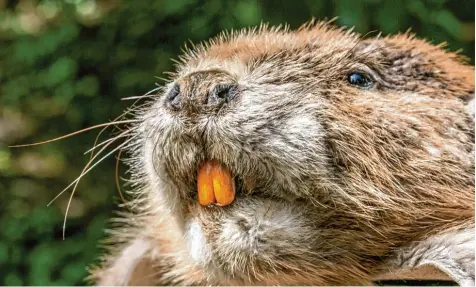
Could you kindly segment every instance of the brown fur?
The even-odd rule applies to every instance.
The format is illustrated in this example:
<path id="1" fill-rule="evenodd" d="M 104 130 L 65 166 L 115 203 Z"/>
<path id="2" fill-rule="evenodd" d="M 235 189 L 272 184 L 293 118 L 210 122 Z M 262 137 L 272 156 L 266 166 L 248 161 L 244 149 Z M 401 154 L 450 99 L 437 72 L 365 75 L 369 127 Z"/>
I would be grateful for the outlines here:
<path id="1" fill-rule="evenodd" d="M 474 68 L 465 64 L 462 57 L 407 34 L 362 40 L 358 34 L 321 23 L 310 23 L 295 31 L 265 27 L 221 36 L 207 44 L 195 47 L 182 57 L 170 84 L 136 117 L 142 121 L 134 128 L 134 144 L 129 148 L 134 200 L 130 205 L 135 214 L 125 216 L 127 223 L 112 236 L 118 243 L 91 277 L 100 284 L 127 284 L 138 279 L 151 278 L 141 284 L 252 284 L 304 284 L 315 285 L 366 284 L 399 249 L 411 243 L 448 230 L 471 227 L 474 223 L 474 120 L 466 111 L 466 104 L 474 96 Z M 196 170 L 202 160 L 216 158 L 254 190 L 241 192 L 231 206 L 223 208 L 205 208 L 198 205 L 195 195 Z M 204 100 L 214 85 L 229 82 L 239 85 L 238 99 L 218 109 L 205 105 Z M 136 258 L 140 264 L 130 266 L 137 274 L 127 278 L 116 268 L 131 263 L 131 256 L 123 256 L 138 240 L 147 242 L 146 252 Z M 355 71 L 370 74 L 375 80 L 374 87 L 363 89 L 348 85 L 346 75 Z M 179 111 L 166 108 L 165 97 L 175 81 L 181 85 L 182 106 Z M 193 242 L 208 250 L 194 255 Z"/>

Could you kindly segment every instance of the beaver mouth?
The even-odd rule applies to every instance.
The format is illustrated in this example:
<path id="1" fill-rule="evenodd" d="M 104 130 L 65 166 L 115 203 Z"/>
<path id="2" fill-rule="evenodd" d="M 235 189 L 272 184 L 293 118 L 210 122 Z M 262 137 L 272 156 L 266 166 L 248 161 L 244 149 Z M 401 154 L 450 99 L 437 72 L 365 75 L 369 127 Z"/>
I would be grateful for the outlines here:
<path id="1" fill-rule="evenodd" d="M 234 198 L 247 197 L 254 196 L 266 198 L 273 198 L 269 195 L 266 195 L 262 190 L 262 189 L 252 185 L 243 179 L 242 175 L 235 175 L 231 178 L 233 187 L 233 199 L 231 199 L 229 203 L 225 204 L 221 203 L 218 201 L 210 202 L 204 201 L 200 199 L 200 189 L 197 181 L 197 188 L 195 188 L 192 197 L 193 201 L 198 201 L 202 206 L 211 207 L 222 207 L 231 204 L 234 200 Z"/>
<path id="2" fill-rule="evenodd" d="M 189 176 L 180 177 L 175 179 L 177 186 L 182 186 L 186 193 L 181 193 L 183 198 L 188 202 L 195 202 L 205 208 L 212 208 L 225 207 L 234 203 L 237 199 L 252 198 L 256 200 L 269 200 L 303 204 L 309 201 L 308 197 L 300 195 L 294 190 L 280 184 L 279 178 L 275 178 L 272 174 L 265 175 L 246 170 L 234 165 L 226 165 L 219 160 L 203 160 L 199 163 L 193 164 L 193 167 L 186 172 Z M 212 174 L 206 175 L 205 191 L 203 191 L 203 184 L 200 178 L 200 170 L 203 165 L 211 161 L 215 161 L 222 166 L 219 172 L 227 174 L 221 177 Z M 216 191 L 214 181 L 225 183 L 220 186 L 221 190 Z M 203 196 L 203 192 L 208 192 L 208 196 Z"/>
<path id="3" fill-rule="evenodd" d="M 193 190 L 192 199 L 198 201 L 201 205 L 206 207 L 221 206 L 226 206 L 233 203 L 236 197 L 243 197 L 256 196 L 269 198 L 270 196 L 265 194 L 260 186 L 255 179 L 231 172 L 232 171 L 218 160 L 205 160 L 200 164 L 195 176 L 195 187 Z"/>

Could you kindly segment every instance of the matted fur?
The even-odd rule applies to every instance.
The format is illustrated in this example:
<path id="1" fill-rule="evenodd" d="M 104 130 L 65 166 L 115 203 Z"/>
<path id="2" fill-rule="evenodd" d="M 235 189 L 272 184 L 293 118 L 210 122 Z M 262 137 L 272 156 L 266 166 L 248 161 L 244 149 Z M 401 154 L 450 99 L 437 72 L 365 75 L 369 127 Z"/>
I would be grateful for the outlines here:
<path id="1" fill-rule="evenodd" d="M 94 269 L 91 278 L 98 284 L 135 284 L 235 285 L 300 284 L 318 285 L 367 284 L 401 249 L 446 231 L 474 226 L 474 120 L 467 111 L 467 104 L 474 96 L 474 70 L 457 54 L 444 51 L 442 46 L 434 46 L 409 34 L 363 39 L 357 33 L 322 23 L 312 22 L 295 31 L 264 26 L 221 36 L 186 52 L 179 62 L 170 82 L 136 117 L 142 121 L 134 128 L 134 144 L 129 150 L 129 162 L 134 201 L 128 205 L 132 213 L 123 217 L 124 224 L 113 231 L 111 248 L 102 265 Z M 233 204 L 223 208 L 205 208 L 197 205 L 195 185 L 197 168 L 204 159 L 218 159 L 253 190 L 240 192 Z M 204 100 L 215 85 L 231 83 L 239 86 L 238 98 L 218 109 L 205 105 Z M 349 85 L 346 79 L 350 72 L 366 73 L 375 79 L 374 87 L 363 89 Z M 179 111 L 170 109 L 164 101 L 174 82 L 181 85 L 182 102 Z"/>

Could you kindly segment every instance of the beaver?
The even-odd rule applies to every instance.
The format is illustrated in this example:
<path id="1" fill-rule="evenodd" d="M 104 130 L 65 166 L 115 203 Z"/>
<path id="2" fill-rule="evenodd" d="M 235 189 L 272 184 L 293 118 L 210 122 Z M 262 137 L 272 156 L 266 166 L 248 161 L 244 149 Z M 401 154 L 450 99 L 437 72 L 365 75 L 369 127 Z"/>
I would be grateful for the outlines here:
<path id="1" fill-rule="evenodd" d="M 353 285 L 367 284 L 396 272 L 431 266 L 462 285 L 474 283 L 474 69 L 464 57 L 417 38 L 409 32 L 383 37 L 366 38 L 351 30 L 326 22 L 312 21 L 295 30 L 265 25 L 237 32 L 225 33 L 210 41 L 187 49 L 179 59 L 169 81 L 135 111 L 133 123 L 128 126 L 124 147 L 131 177 L 129 191 L 135 198 L 126 204 L 118 226 L 112 229 L 107 252 L 100 264 L 91 268 L 90 281 L 102 285 Z M 227 206 L 202 206 L 197 200 L 197 172 L 204 163 L 212 160 L 232 175 L 234 198 Z"/>

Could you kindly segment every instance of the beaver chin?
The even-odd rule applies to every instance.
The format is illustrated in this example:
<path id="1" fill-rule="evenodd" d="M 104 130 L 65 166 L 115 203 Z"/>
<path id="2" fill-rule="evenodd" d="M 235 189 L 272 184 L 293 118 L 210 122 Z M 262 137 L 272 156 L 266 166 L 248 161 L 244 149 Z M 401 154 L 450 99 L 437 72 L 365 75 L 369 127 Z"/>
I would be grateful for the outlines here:
<path id="1" fill-rule="evenodd" d="M 258 282 L 266 279 L 266 274 L 273 274 L 284 269 L 291 271 L 294 267 L 292 261 L 312 261 L 312 254 L 318 244 L 310 223 L 306 216 L 307 206 L 301 203 L 293 203 L 280 199 L 239 194 L 233 203 L 225 207 L 204 207 L 195 202 L 191 204 L 189 213 L 185 221 L 185 236 L 190 256 L 196 264 L 206 268 L 213 276 L 249 282 Z M 288 260 L 285 264 L 283 260 Z"/>

